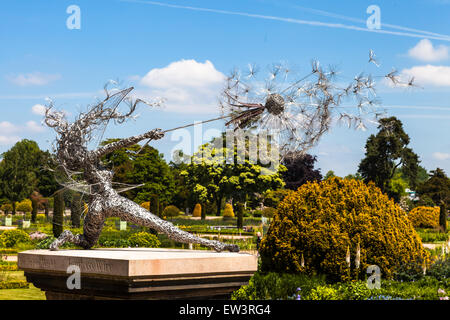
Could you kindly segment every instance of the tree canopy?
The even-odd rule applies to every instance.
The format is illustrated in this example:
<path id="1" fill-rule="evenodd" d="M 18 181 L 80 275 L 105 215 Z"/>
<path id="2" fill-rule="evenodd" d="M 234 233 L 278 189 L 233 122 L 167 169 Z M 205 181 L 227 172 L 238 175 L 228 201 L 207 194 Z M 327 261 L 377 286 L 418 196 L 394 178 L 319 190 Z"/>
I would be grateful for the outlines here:
<path id="1" fill-rule="evenodd" d="M 381 190 L 399 202 L 400 195 L 398 191 L 399 184 L 391 181 L 400 168 L 403 175 L 407 180 L 411 188 L 417 187 L 417 180 L 419 169 L 419 158 L 408 145 L 411 140 L 403 128 L 402 122 L 395 117 L 384 118 L 379 120 L 378 133 L 369 137 L 366 143 L 365 150 L 365 158 L 361 160 L 358 170 L 365 182 L 373 181 Z"/>

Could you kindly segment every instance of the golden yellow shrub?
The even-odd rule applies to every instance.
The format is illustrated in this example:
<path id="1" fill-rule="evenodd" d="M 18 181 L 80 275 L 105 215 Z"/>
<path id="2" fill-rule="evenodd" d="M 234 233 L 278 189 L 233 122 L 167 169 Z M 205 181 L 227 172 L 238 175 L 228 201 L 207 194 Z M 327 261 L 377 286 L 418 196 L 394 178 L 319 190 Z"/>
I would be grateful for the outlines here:
<path id="1" fill-rule="evenodd" d="M 194 208 L 193 213 L 193 217 L 201 217 L 201 213 L 202 209 L 201 205 L 198 203 L 197 203 Z"/>
<path id="2" fill-rule="evenodd" d="M 234 217 L 234 213 L 232 205 L 230 203 L 226 203 L 223 213 L 223 217 L 230 217 L 228 218 Z"/>
<path id="3" fill-rule="evenodd" d="M 408 215 L 409 220 L 411 221 L 414 227 L 419 228 L 433 228 L 439 226 L 439 221 L 440 207 L 433 207 L 419 206 L 410 211 Z"/>
<path id="4" fill-rule="evenodd" d="M 429 256 L 423 247 L 419 237 L 405 213 L 373 184 L 366 185 L 361 181 L 353 179 L 343 179 L 335 177 L 321 182 L 309 182 L 287 196 L 279 205 L 266 235 L 262 240 L 260 248 L 262 262 L 261 271 L 292 272 L 305 272 L 311 274 L 326 274 L 328 278 L 335 280 L 345 280 L 366 277 L 366 268 L 370 265 L 378 265 L 381 269 L 383 279 L 389 279 L 402 267 L 412 262 L 421 263 L 428 263 Z M 355 268 L 358 244 L 360 248 L 360 269 Z M 350 269 L 347 260 L 347 247 L 350 254 Z"/>
<path id="5" fill-rule="evenodd" d="M 149 211 L 150 211 L 150 201 L 146 201 L 148 202 L 144 202 L 140 204 L 140 206 Z"/>

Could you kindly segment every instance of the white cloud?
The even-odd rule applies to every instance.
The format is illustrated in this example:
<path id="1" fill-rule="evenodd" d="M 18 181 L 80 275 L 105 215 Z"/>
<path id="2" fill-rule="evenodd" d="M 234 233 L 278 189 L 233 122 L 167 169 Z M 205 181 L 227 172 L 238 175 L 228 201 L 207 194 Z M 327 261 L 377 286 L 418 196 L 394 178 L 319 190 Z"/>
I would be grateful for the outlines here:
<path id="1" fill-rule="evenodd" d="M 34 104 L 36 105 L 32 106 L 32 112 L 35 114 L 40 115 L 42 115 L 40 116 L 45 115 L 46 109 L 47 108 L 43 105 L 39 104 Z"/>
<path id="2" fill-rule="evenodd" d="M 0 122 L 0 134 L 8 134 L 13 132 L 17 132 L 19 129 L 18 127 L 11 123 L 7 121 L 4 121 Z"/>
<path id="3" fill-rule="evenodd" d="M 33 72 L 35 73 L 20 74 L 13 76 L 9 76 L 9 81 L 10 81 L 15 84 L 21 86 L 30 86 L 28 85 L 40 86 L 45 85 L 53 81 L 55 81 L 61 78 L 62 77 L 58 74 L 45 74 L 38 72 Z"/>
<path id="4" fill-rule="evenodd" d="M 47 129 L 45 127 L 39 124 L 34 121 L 29 121 L 24 124 L 26 125 L 17 125 L 7 121 L 2 121 L 0 124 L 0 145 L 4 146 L 7 145 L 11 145 L 24 138 L 18 135 L 27 135 L 39 133 L 43 132 Z"/>
<path id="5" fill-rule="evenodd" d="M 415 82 L 419 85 L 444 86 L 450 86 L 450 66 L 442 66 L 426 65 L 421 66 L 415 66 L 411 68 L 407 69 L 403 69 L 401 73 L 401 78 L 408 78 L 415 77 Z"/>
<path id="6" fill-rule="evenodd" d="M 2 146 L 15 144 L 17 142 L 21 140 L 20 137 L 16 136 L 8 136 L 0 135 L 0 145 L 2 145 Z"/>
<path id="7" fill-rule="evenodd" d="M 430 62 L 434 61 L 438 61 L 448 59 L 449 55 L 449 49 L 446 45 L 442 45 L 434 47 L 430 40 L 426 39 L 423 39 L 418 42 L 416 46 L 412 48 L 408 51 L 408 55 L 413 58 L 422 61 Z"/>
<path id="8" fill-rule="evenodd" d="M 136 91 L 136 95 L 140 97 L 150 98 L 161 97 L 166 100 L 165 106 L 167 111 L 171 111 L 187 113 L 218 113 L 218 97 L 224 85 L 225 75 L 215 69 L 214 65 L 208 60 L 203 63 L 192 60 L 181 60 L 171 63 L 163 68 L 156 68 L 149 71 L 145 76 L 140 79 L 140 86 Z"/>
<path id="9" fill-rule="evenodd" d="M 37 123 L 34 121 L 28 121 L 26 124 L 26 129 L 32 132 L 34 132 L 36 133 L 45 131 L 45 128 L 41 125 Z"/>
<path id="10" fill-rule="evenodd" d="M 448 153 L 436 152 L 432 154 L 433 158 L 437 159 L 438 160 L 449 160 L 450 158 L 450 153 Z"/>

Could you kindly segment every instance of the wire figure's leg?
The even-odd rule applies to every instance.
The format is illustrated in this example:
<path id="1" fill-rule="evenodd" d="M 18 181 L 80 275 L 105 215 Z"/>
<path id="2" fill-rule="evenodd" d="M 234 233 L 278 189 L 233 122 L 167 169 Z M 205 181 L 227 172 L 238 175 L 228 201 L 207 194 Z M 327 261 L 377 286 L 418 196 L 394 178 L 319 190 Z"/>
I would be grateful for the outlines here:
<path id="1" fill-rule="evenodd" d="M 232 244 L 228 244 L 213 240 L 209 240 L 198 237 L 188 232 L 183 231 L 174 226 L 173 224 L 158 217 L 132 201 L 118 195 L 111 203 L 113 206 L 111 209 L 111 215 L 116 216 L 131 223 L 134 223 L 142 226 L 149 227 L 159 232 L 166 234 L 172 240 L 183 243 L 197 243 L 212 248 L 218 252 L 226 250 L 233 252 L 239 252 L 239 246 Z"/>
<path id="2" fill-rule="evenodd" d="M 64 243 L 69 242 L 82 247 L 85 249 L 89 249 L 96 244 L 102 230 L 105 219 L 104 215 L 100 212 L 90 211 L 86 216 L 84 220 L 83 230 L 83 234 L 73 235 L 71 231 L 67 230 L 63 231 L 59 237 L 50 245 L 50 250 L 55 251 L 59 249 Z"/>

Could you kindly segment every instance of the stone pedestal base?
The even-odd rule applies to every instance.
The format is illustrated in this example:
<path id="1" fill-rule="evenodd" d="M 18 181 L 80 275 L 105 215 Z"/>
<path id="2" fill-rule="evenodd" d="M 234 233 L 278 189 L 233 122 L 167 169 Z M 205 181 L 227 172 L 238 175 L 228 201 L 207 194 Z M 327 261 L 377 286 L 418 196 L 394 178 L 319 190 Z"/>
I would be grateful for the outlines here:
<path id="1" fill-rule="evenodd" d="M 242 253 L 217 253 L 212 251 L 163 249 L 129 248 L 114 249 L 72 250 L 51 251 L 47 250 L 32 250 L 18 253 L 18 265 L 20 269 L 24 270 L 27 281 L 44 291 L 48 300 L 77 299 L 227 299 L 233 291 L 246 284 L 257 268 L 257 258 L 253 255 Z M 74 283 L 76 275 L 72 271 L 76 269 L 80 270 L 80 289 L 69 289 L 67 282 Z"/>

